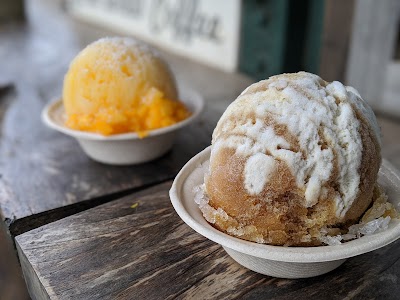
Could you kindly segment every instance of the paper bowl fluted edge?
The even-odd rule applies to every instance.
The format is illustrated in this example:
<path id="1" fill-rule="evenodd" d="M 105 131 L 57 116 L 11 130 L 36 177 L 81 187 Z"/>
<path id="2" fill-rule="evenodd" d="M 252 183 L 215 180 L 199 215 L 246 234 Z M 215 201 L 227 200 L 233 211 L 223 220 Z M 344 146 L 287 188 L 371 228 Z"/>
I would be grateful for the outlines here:
<path id="1" fill-rule="evenodd" d="M 176 177 L 170 190 L 170 197 L 173 207 L 184 222 L 197 232 L 207 238 L 223 246 L 248 255 L 269 260 L 285 262 L 302 263 L 311 263 L 326 262 L 344 259 L 372 251 L 385 246 L 400 238 L 400 220 L 391 220 L 389 228 L 383 231 L 335 246 L 301 247 L 291 247 L 275 246 L 246 241 L 226 234 L 216 229 L 205 220 L 195 202 L 193 188 L 198 185 L 204 183 L 204 171 L 207 167 L 208 162 L 211 150 L 211 145 L 192 158 L 181 170 Z M 384 188 L 389 197 L 389 201 L 398 209 L 400 208 L 400 178 L 399 171 L 384 159 L 379 172 L 378 180 L 379 184 Z"/>

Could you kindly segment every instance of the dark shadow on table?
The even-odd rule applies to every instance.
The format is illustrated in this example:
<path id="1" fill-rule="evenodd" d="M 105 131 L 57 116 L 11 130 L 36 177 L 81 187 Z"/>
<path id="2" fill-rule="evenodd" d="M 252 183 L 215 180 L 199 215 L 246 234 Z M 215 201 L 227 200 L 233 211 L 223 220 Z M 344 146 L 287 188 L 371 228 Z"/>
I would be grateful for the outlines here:
<path id="1" fill-rule="evenodd" d="M 26 300 L 30 299 L 29 295 L 28 295 L 23 277 L 17 259 L 13 250 L 13 246 L 6 237 L 6 233 L 3 225 L 1 222 L 0 227 L 0 299 L 5 300 Z"/>

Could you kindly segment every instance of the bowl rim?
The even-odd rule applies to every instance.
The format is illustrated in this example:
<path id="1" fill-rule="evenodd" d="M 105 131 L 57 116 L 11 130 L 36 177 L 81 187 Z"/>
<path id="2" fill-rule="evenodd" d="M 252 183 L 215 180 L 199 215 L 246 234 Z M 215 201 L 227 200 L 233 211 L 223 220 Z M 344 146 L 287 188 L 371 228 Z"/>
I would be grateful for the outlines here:
<path id="1" fill-rule="evenodd" d="M 189 213 L 184 204 L 189 203 L 190 200 L 197 206 L 193 199 L 182 199 L 182 190 L 188 176 L 208 160 L 211 152 L 211 145 L 190 159 L 180 171 L 176 177 L 169 192 L 171 202 L 174 208 L 182 220 L 194 230 L 205 237 L 225 247 L 231 248 L 244 254 L 253 256 L 269 260 L 298 263 L 311 263 L 331 261 L 344 259 L 372 251 L 385 246 L 400 238 L 400 220 L 393 219 L 389 228 L 383 231 L 356 239 L 339 245 L 331 246 L 299 247 L 291 247 L 277 246 L 247 241 L 236 237 L 231 236 L 216 229 L 212 226 L 203 218 L 204 222 L 200 223 Z M 393 184 L 400 185 L 400 172 L 386 160 L 384 159 L 381 166 L 381 170 L 387 171 L 390 176 L 389 181 Z"/>
<path id="2" fill-rule="evenodd" d="M 42 122 L 50 128 L 76 138 L 80 139 L 104 141 L 135 140 L 141 140 L 138 134 L 133 132 L 117 134 L 106 136 L 98 133 L 76 130 L 69 128 L 60 122 L 56 121 L 53 116 L 56 112 L 61 110 L 61 113 L 64 113 L 64 105 L 61 97 L 54 97 L 43 109 L 41 115 Z M 180 87 L 179 94 L 182 95 L 179 100 L 186 104 L 192 104 L 194 109 L 189 117 L 181 121 L 166 127 L 150 130 L 145 138 L 154 137 L 175 131 L 191 123 L 198 118 L 204 109 L 205 106 L 203 97 L 196 91 L 190 87 L 184 86 L 186 87 Z"/>

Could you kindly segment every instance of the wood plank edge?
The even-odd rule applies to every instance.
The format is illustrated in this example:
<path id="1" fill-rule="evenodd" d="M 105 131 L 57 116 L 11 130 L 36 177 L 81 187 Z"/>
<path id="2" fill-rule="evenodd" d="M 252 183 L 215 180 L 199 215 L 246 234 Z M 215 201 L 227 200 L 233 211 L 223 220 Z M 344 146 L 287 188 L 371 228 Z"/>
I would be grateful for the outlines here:
<path id="1" fill-rule="evenodd" d="M 120 199 L 124 197 L 147 189 L 167 182 L 172 180 L 174 178 L 168 178 L 159 182 L 146 184 L 142 186 L 129 189 L 91 199 L 84 200 L 80 202 L 54 209 L 41 213 L 22 218 L 17 220 L 5 219 L 5 222 L 12 238 L 15 239 L 16 236 L 45 225 L 76 214 L 98 206 L 107 203 Z"/>
<path id="2" fill-rule="evenodd" d="M 32 266 L 26 256 L 23 252 L 18 243 L 18 241 L 14 241 L 16 246 L 21 266 L 25 281 L 30 297 L 34 300 L 38 299 L 42 300 L 46 299 L 50 299 L 50 298 Z"/>

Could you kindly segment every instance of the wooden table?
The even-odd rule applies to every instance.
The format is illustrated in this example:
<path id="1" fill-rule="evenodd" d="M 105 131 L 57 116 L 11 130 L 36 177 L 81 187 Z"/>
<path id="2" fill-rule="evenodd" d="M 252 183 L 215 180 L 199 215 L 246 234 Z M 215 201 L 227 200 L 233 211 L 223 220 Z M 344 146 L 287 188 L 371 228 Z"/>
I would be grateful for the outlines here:
<path id="1" fill-rule="evenodd" d="M 262 298 L 293 299 L 311 298 L 316 299 L 398 299 L 400 294 L 399 277 L 400 241 L 379 250 L 353 258 L 331 273 L 319 277 L 301 280 L 285 280 L 264 276 L 245 269 L 232 260 L 221 247 L 196 233 L 180 220 L 170 204 L 168 193 L 173 178 L 188 159 L 209 145 L 213 128 L 223 110 L 252 80 L 239 74 L 227 74 L 169 54 L 165 54 L 180 82 L 190 85 L 205 97 L 207 109 L 196 124 L 181 132 L 172 150 L 157 161 L 137 166 L 113 167 L 97 163 L 87 158 L 74 140 L 44 127 L 40 120 L 40 111 L 51 98 L 60 94 L 63 76 L 70 60 L 84 45 L 108 33 L 71 20 L 60 11 L 57 2 L 41 0 L 27 1 L 28 22 L 8 25 L 0 29 L 0 51 L 1 59 L 0 86 L 11 85 L 0 90 L 0 204 L 2 220 L 15 243 L 30 294 L 33 299 L 170 299 L 174 298 L 215 299 L 258 299 Z M 380 117 L 384 138 L 383 155 L 400 168 L 400 143 L 398 139 L 400 123 Z"/>

